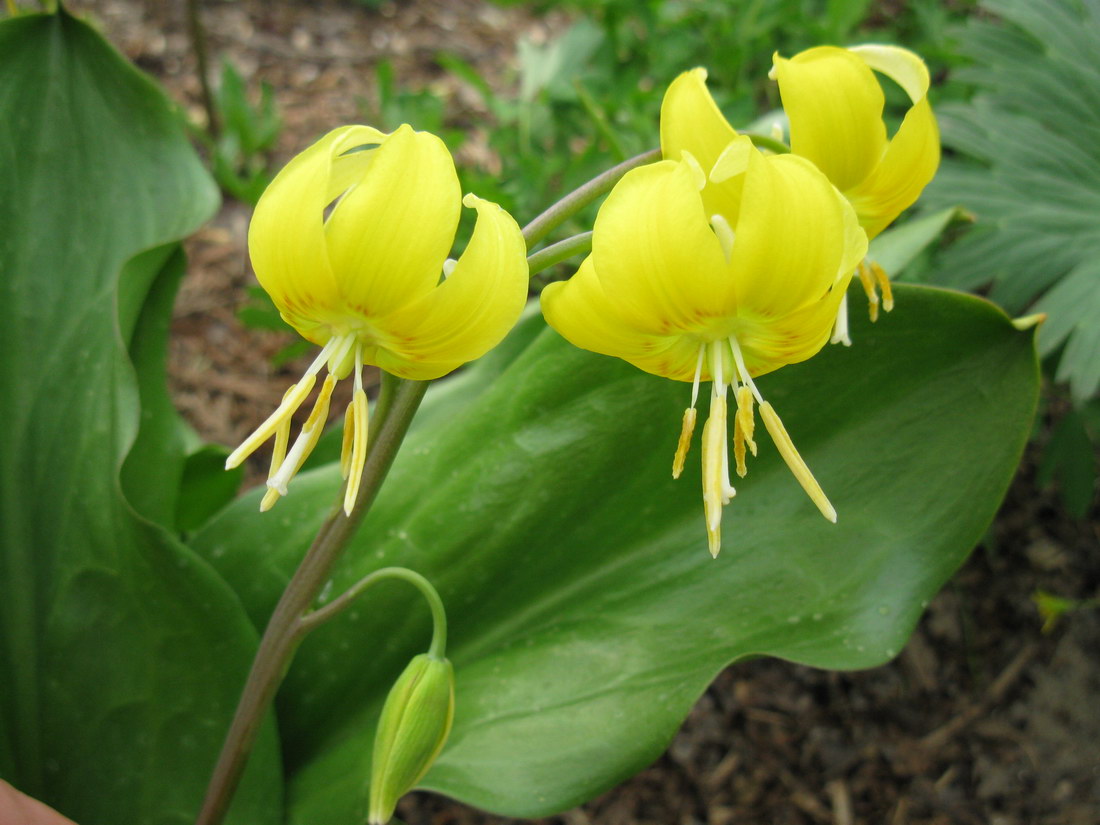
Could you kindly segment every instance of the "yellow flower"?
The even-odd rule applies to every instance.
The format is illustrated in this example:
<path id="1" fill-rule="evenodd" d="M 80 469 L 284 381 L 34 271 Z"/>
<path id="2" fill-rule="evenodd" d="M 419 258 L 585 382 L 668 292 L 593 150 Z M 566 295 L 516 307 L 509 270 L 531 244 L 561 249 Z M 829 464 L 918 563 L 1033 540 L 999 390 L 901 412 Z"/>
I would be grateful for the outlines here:
<path id="1" fill-rule="evenodd" d="M 680 475 L 693 432 L 700 381 L 711 381 L 710 413 L 703 431 L 703 494 L 709 549 L 716 556 L 720 548 L 721 507 L 735 494 L 728 473 L 727 395 L 732 389 L 735 402 L 733 445 L 737 473 L 744 477 L 746 449 L 755 455 L 753 403 L 786 463 L 822 513 L 835 522 L 836 513 L 798 453 L 776 413 L 757 388 L 752 378 L 813 356 L 825 343 L 854 268 L 866 252 L 866 238 L 850 206 L 807 160 L 791 155 L 765 157 L 719 118 L 704 118 L 693 132 L 684 121 L 667 125 L 665 116 L 684 102 L 679 93 L 702 74 L 686 73 L 670 87 L 662 114 L 662 140 L 666 155 L 683 155 L 628 172 L 609 195 L 595 221 L 592 252 L 570 281 L 549 285 L 541 297 L 544 316 L 557 331 L 580 348 L 621 358 L 650 373 L 692 383 L 691 403 L 686 411 L 673 465 L 674 478 Z M 684 151 L 681 139 L 690 137 L 695 151 Z"/>
<path id="2" fill-rule="evenodd" d="M 528 287 L 525 245 L 516 222 L 498 206 L 469 194 L 463 199 L 452 158 L 439 137 L 403 125 L 390 135 L 366 126 L 346 126 L 334 130 L 290 161 L 271 183 L 257 205 L 249 230 L 249 251 L 257 278 L 289 324 L 322 349 L 301 380 L 290 388 L 278 409 L 226 459 L 227 469 L 238 465 L 272 435 L 275 445 L 262 511 L 272 507 L 319 440 L 335 382 L 354 373 L 353 399 L 347 408 L 341 464 L 346 483 L 344 507 L 349 514 L 356 499 L 367 447 L 367 401 L 362 382 L 362 367 L 369 363 L 400 377 L 418 380 L 435 379 L 484 354 L 504 337 L 523 309 Z M 449 259 L 462 204 L 478 211 L 472 239 L 457 262 Z M 311 392 L 319 372 L 327 366 L 327 374 L 314 407 L 293 445 L 289 445 L 290 418 Z"/>
<path id="3" fill-rule="evenodd" d="M 787 60 L 775 54 L 771 76 L 778 81 L 782 102 L 790 122 L 791 151 L 812 161 L 849 200 L 869 238 L 874 238 L 905 209 L 914 203 L 936 172 L 941 154 L 938 127 L 928 100 L 929 72 L 920 57 L 907 49 L 884 45 L 866 45 L 847 49 L 826 46 L 806 50 Z M 912 103 L 895 135 L 889 139 L 882 117 L 884 96 L 874 70 L 894 80 L 907 94 Z M 892 310 L 893 302 L 888 276 L 872 261 L 860 264 L 859 274 L 869 300 L 872 321 L 877 317 L 879 300 L 876 285 L 883 290 L 883 309 Z M 848 343 L 846 329 L 838 329 L 837 338 Z"/>

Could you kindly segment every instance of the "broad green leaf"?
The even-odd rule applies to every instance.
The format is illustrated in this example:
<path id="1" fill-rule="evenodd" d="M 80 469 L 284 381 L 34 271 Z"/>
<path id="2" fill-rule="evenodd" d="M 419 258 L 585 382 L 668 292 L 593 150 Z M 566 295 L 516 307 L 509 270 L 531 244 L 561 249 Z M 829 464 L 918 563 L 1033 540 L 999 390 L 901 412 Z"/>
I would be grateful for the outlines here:
<path id="1" fill-rule="evenodd" d="M 5 315 L 0 377 L 0 683 L 0 776 L 83 825 L 192 822 L 256 642 L 255 631 L 225 581 L 169 533 L 180 479 L 180 441 L 163 389 L 163 334 L 182 261 L 177 243 L 216 208 L 217 193 L 183 134 L 177 114 L 165 97 L 86 25 L 62 13 L 26 16 L 0 23 L 0 224 L 0 295 Z M 274 824 L 281 816 L 280 764 L 273 726 L 266 727 L 230 821 Z"/>
<path id="2" fill-rule="evenodd" d="M 1100 36 L 1100 18 L 1093 3 L 1083 4 L 1078 0 L 986 0 L 981 4 L 991 15 L 974 16 L 961 34 L 962 52 L 974 62 L 957 76 L 977 88 L 972 101 L 939 109 L 945 145 L 955 150 L 925 194 L 925 203 L 942 207 L 958 204 L 976 215 L 976 228 L 944 252 L 934 269 L 940 283 L 970 289 L 992 282 L 991 297 L 1015 313 L 1023 313 L 1037 298 L 1051 319 L 1039 338 L 1045 352 L 1065 344 L 1056 377 L 1067 382 L 1078 405 L 1100 390 L 1100 325 L 1096 321 L 1100 271 L 1095 262 L 1100 255 L 1100 74 L 1095 55 Z"/>
<path id="3" fill-rule="evenodd" d="M 717 561 L 706 553 L 697 443 L 681 480 L 670 479 L 670 464 L 691 386 L 646 375 L 620 361 L 577 350 L 546 329 L 482 389 L 455 406 L 443 383 L 428 395 L 425 426 L 416 427 L 325 596 L 329 598 L 375 568 L 398 563 L 429 576 L 448 606 L 457 688 L 454 734 L 423 786 L 507 815 L 541 816 L 585 801 L 644 766 L 660 753 L 709 681 L 728 662 L 764 654 L 829 668 L 871 667 L 899 652 L 925 604 L 965 558 L 992 518 L 1025 443 L 1038 391 L 1033 339 L 985 300 L 932 289 L 900 286 L 897 310 L 873 325 L 854 312 L 851 348 L 831 347 L 810 361 L 764 377 L 759 382 L 840 513 L 838 525 L 827 524 L 808 501 L 759 427 L 760 453 L 725 514 L 725 541 Z M 429 643 L 428 612 L 411 589 L 386 583 L 305 642 L 281 692 L 280 715 L 289 766 L 291 823 L 354 823 L 366 800 L 372 730 L 382 697 L 405 662 Z M 335 467 L 305 473 L 273 512 L 258 514 L 256 490 L 208 524 L 194 542 L 236 588 L 255 622 L 263 622 L 339 488 Z"/>

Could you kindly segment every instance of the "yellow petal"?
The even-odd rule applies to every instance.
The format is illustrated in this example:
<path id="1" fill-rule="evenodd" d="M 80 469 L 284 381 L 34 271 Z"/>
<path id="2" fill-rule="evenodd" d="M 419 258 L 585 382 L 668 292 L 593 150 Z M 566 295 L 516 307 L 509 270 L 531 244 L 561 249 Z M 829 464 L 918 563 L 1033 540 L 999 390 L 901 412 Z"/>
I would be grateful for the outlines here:
<path id="1" fill-rule="evenodd" d="M 582 263 L 578 271 L 569 281 L 550 284 L 541 294 L 541 307 L 547 323 L 577 347 L 602 354 L 621 358 L 650 373 L 683 381 L 693 381 L 700 345 L 680 335 L 654 335 L 631 325 L 624 319 L 605 291 L 597 275 L 591 254 Z M 702 380 L 709 380 L 709 375 L 703 375 Z"/>
<path id="2" fill-rule="evenodd" d="M 500 342 L 519 317 L 528 294 L 528 272 L 525 243 L 515 220 L 497 204 L 468 195 L 463 203 L 477 210 L 478 217 L 471 240 L 448 278 L 425 295 L 378 321 L 380 348 L 377 355 L 377 366 L 398 376 L 420 380 L 436 378 L 483 354 Z"/>
<path id="3" fill-rule="evenodd" d="M 916 201 L 937 170 L 940 159 L 940 141 L 938 127 L 927 98 L 916 103 L 906 115 L 898 131 L 891 140 L 879 165 L 869 177 L 846 193 L 859 215 L 868 237 L 873 238 L 889 225 L 901 212 Z"/>
<path id="4" fill-rule="evenodd" d="M 914 104 L 926 97 L 930 84 L 930 77 L 924 61 L 912 51 L 896 46 L 873 44 L 851 47 L 849 51 L 857 55 L 871 68 L 886 75 L 903 88 Z"/>
<path id="5" fill-rule="evenodd" d="M 663 98 L 660 119 L 661 146 L 663 157 L 668 160 L 679 161 L 685 151 L 690 153 L 708 175 L 727 146 L 739 136 L 721 113 L 706 87 L 706 69 L 697 68 L 680 74 L 670 85 Z M 723 214 L 731 223 L 736 220 L 737 212 L 736 192 L 728 187 L 709 185 L 703 189 L 703 200 L 708 215 L 716 213 Z"/>
<path id="6" fill-rule="evenodd" d="M 743 319 L 739 326 L 738 339 L 749 374 L 754 377 L 768 373 L 783 366 L 801 362 L 817 354 L 829 339 L 847 284 L 835 287 L 821 299 L 793 312 L 771 319 Z"/>
<path id="7" fill-rule="evenodd" d="M 850 239 L 845 222 L 845 210 L 850 210 L 826 178 L 805 159 L 794 155 L 764 156 L 754 152 L 745 178 L 744 198 L 753 208 L 744 210 L 735 228 L 736 238 L 729 264 L 737 286 L 738 315 L 744 318 L 775 319 L 821 299 L 835 282 Z"/>
<path id="8" fill-rule="evenodd" d="M 866 62 L 859 56 L 847 50 L 834 47 L 818 47 L 802 52 L 788 60 L 775 55 L 773 61 L 782 101 L 790 122 L 791 147 L 793 152 L 812 161 L 840 190 L 845 192 L 865 179 L 879 162 L 886 145 L 886 132 L 882 117 L 884 98 L 880 85 Z"/>
<path id="9" fill-rule="evenodd" d="M 442 266 L 451 248 L 459 216 L 461 192 L 452 157 L 440 139 L 426 132 L 416 132 L 405 124 L 384 140 L 374 153 L 366 174 L 336 205 L 326 225 L 329 261 L 341 294 L 356 313 L 369 319 L 386 315 L 431 292 L 439 281 Z"/>
<path id="10" fill-rule="evenodd" d="M 278 174 L 260 198 L 249 227 L 248 241 L 250 258 L 258 280 L 287 318 L 311 318 L 338 303 L 339 293 L 326 250 L 323 219 L 325 208 L 333 198 L 331 172 L 334 159 L 353 147 L 378 141 L 381 132 L 364 126 L 346 126 L 332 131 L 290 161 Z M 353 153 L 345 166 L 361 166 L 370 161 L 366 154 Z"/>
<path id="11" fill-rule="evenodd" d="M 734 292 L 721 244 L 711 228 L 688 163 L 665 161 L 632 170 L 618 183 L 601 208 L 595 222 L 592 257 L 601 285 L 625 321 L 636 329 L 658 335 L 703 329 L 709 321 L 734 314 Z"/>

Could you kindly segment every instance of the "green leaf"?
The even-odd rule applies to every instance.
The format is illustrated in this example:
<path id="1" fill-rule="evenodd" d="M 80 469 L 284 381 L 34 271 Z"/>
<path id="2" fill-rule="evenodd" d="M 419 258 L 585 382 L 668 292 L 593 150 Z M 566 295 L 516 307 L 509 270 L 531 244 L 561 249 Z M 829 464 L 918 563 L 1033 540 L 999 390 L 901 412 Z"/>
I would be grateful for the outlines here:
<path id="1" fill-rule="evenodd" d="M 398 563 L 423 573 L 437 586 L 448 609 L 457 694 L 455 726 L 448 746 L 423 786 L 510 816 L 543 816 L 589 799 L 649 763 L 660 753 L 707 684 L 725 664 L 764 654 L 829 668 L 871 667 L 899 652 L 925 604 L 967 555 L 993 517 L 1025 443 L 1038 392 L 1034 342 L 988 302 L 961 294 L 902 285 L 897 310 L 873 325 L 854 312 L 852 348 L 837 347 L 758 381 L 840 513 L 837 526 L 820 518 L 759 427 L 760 453 L 725 514 L 726 538 L 717 561 L 706 553 L 697 444 L 680 481 L 670 479 L 671 460 L 691 386 L 646 375 L 622 362 L 575 349 L 545 329 L 476 394 L 469 387 L 450 397 L 444 381 L 428 395 L 424 423 L 414 429 L 371 513 L 335 573 L 330 597 L 377 567 Z M 353 823 L 366 800 L 372 730 L 383 696 L 408 659 L 429 643 L 429 613 L 401 586 L 379 585 L 367 599 L 305 641 L 284 685 L 280 710 L 288 763 L 292 823 Z M 264 620 L 340 487 L 332 466 L 302 475 L 273 512 L 259 515 L 255 490 L 212 521 L 193 542 L 235 587 L 256 623 Z"/>
<path id="2" fill-rule="evenodd" d="M 1049 441 L 1044 448 L 1039 467 L 1038 482 L 1042 487 L 1056 482 L 1067 512 L 1078 518 L 1085 518 L 1096 496 L 1097 468 L 1097 446 L 1089 429 L 1086 415 L 1076 410 L 1069 410 L 1052 429 Z M 1085 408 L 1092 407 L 1094 412 L 1100 407 L 1100 402 L 1094 402 Z"/>
<path id="3" fill-rule="evenodd" d="M 255 631 L 225 582 L 166 529 L 174 520 L 183 442 L 163 389 L 164 333 L 182 259 L 176 242 L 214 212 L 217 192 L 185 138 L 177 112 L 162 93 L 85 25 L 62 11 L 53 16 L 27 15 L 0 23 L 0 201 L 0 300 L 5 310 L 4 356 L 0 360 L 0 692 L 0 776 L 83 825 L 192 822 L 256 643 Z M 276 823 L 281 815 L 280 765 L 273 726 L 267 725 L 231 817 L 237 823 Z"/>

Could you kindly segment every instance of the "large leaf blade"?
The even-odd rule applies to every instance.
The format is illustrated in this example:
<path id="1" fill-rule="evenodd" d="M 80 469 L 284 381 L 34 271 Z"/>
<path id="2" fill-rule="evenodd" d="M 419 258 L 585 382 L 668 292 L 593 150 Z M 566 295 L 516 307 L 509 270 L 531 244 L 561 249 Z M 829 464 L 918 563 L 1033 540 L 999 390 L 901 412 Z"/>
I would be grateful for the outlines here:
<path id="1" fill-rule="evenodd" d="M 178 487 L 178 474 L 132 465 L 144 488 L 133 504 L 124 495 L 119 471 L 138 433 L 142 399 L 128 345 L 137 345 L 145 382 L 157 378 L 168 310 L 182 264 L 175 243 L 216 208 L 217 192 L 189 145 L 173 107 L 156 87 L 132 68 L 91 29 L 62 11 L 55 15 L 19 17 L 0 25 L 0 166 L 0 298 L 5 309 L 4 354 L 0 364 L 0 611 L 0 774 L 80 823 L 184 823 L 194 816 L 255 644 L 255 632 L 226 584 L 163 527 L 141 516 L 169 518 Z M 281 804 L 278 754 L 270 724 L 265 731 L 232 818 L 234 822 L 276 822 Z M 168 454 L 152 448 L 146 459 Z"/>
<path id="2" fill-rule="evenodd" d="M 836 669 L 875 665 L 899 651 L 924 605 L 979 539 L 1006 488 L 1028 432 L 1038 386 L 1033 342 L 992 305 L 969 296 L 900 286 L 897 311 L 874 324 L 855 318 L 852 349 L 836 347 L 760 382 L 841 514 L 836 527 L 821 520 L 766 441 L 725 517 L 726 541 L 717 562 L 706 554 L 696 456 L 678 483 L 668 469 L 689 387 L 648 376 L 618 361 L 577 351 L 546 330 L 462 411 L 445 418 L 428 411 L 433 426 L 415 431 L 335 578 L 334 593 L 376 567 L 402 563 L 429 576 L 448 605 L 459 702 L 452 740 L 424 785 L 498 812 L 533 817 L 568 807 L 612 785 L 656 756 L 715 672 L 729 661 L 761 653 Z M 428 615 L 400 585 L 386 585 L 304 644 L 284 686 L 281 707 L 291 769 L 292 822 L 350 822 L 364 803 L 373 721 L 387 686 L 409 655 L 427 644 Z M 238 590 L 255 619 L 265 616 L 337 490 L 338 476 L 331 467 L 308 473 L 268 520 L 254 512 L 257 495 L 251 493 L 209 525 L 195 542 Z"/>

